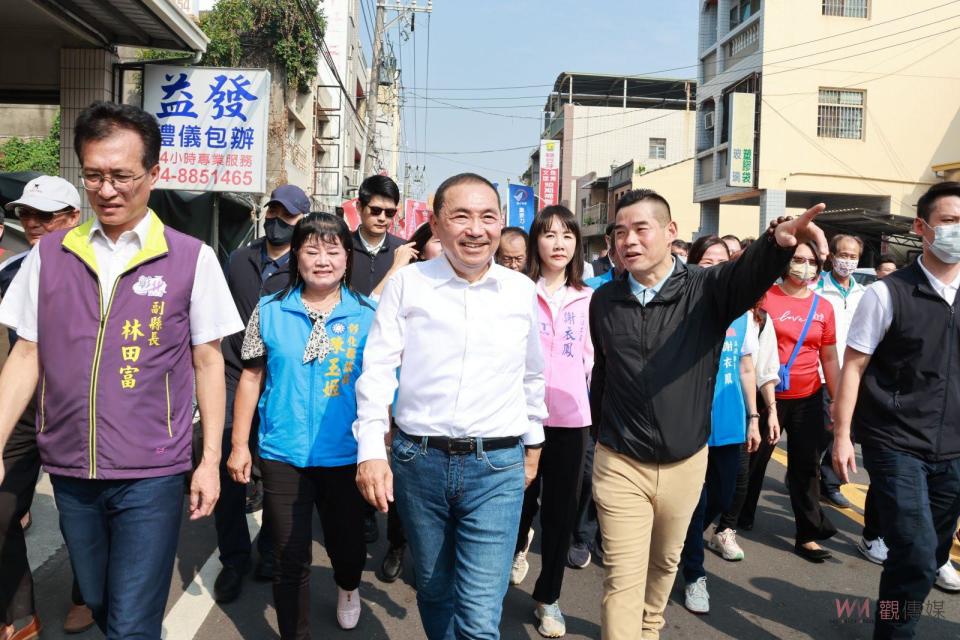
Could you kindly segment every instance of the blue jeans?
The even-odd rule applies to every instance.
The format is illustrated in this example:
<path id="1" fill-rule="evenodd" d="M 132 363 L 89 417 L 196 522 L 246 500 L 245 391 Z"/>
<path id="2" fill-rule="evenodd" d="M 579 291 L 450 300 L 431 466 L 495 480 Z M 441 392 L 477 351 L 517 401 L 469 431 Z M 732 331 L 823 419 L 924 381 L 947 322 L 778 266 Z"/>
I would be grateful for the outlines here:
<path id="1" fill-rule="evenodd" d="M 862 447 L 863 459 L 871 480 L 870 486 L 879 518 L 880 532 L 889 550 L 880 580 L 874 639 L 913 638 L 919 616 L 906 616 L 907 603 L 922 603 L 927 597 L 935 581 L 938 568 L 946 563 L 960 514 L 960 459 L 937 462 L 928 462 L 907 453 L 892 450 Z M 898 601 L 898 616 L 894 619 L 881 620 L 880 603 Z"/>
<path id="2" fill-rule="evenodd" d="M 507 590 L 524 491 L 524 455 L 522 446 L 483 452 L 482 445 L 472 454 L 454 455 L 424 446 L 422 441 L 398 432 L 392 443 L 392 466 L 398 510 L 406 532 L 416 571 L 418 608 L 426 635 L 430 640 L 472 638 L 498 640 L 503 598 Z"/>
<path id="3" fill-rule="evenodd" d="M 178 539 L 184 491 L 184 475 L 134 480 L 85 480 L 53 475 L 51 478 L 63 536 L 70 552 L 71 563 L 85 603 L 92 610 L 95 621 L 108 640 L 130 639 L 157 640 L 161 637 L 161 627 L 170 586 Z"/>
<path id="4" fill-rule="evenodd" d="M 690 584 L 705 576 L 704 563 L 704 532 L 715 519 L 729 508 L 734 496 L 740 464 L 742 444 L 709 447 L 706 476 L 699 502 L 694 512 L 688 529 L 681 556 L 681 562 L 685 584 Z"/>

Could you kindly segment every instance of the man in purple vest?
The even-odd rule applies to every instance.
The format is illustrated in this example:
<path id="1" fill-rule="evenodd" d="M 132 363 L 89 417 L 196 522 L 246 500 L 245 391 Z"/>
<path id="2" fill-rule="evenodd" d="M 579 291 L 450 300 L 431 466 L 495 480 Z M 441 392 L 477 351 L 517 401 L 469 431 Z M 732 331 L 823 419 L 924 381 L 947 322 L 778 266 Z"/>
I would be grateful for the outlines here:
<path id="1" fill-rule="evenodd" d="M 171 577 L 182 511 L 184 480 L 191 468 L 191 436 L 194 388 L 204 428 L 204 451 L 190 483 L 190 518 L 210 515 L 219 495 L 219 466 L 225 406 L 224 368 L 219 339 L 243 328 L 212 249 L 165 226 L 146 203 L 159 175 L 160 131 L 153 116 L 133 106 L 96 102 L 80 113 L 75 125 L 74 147 L 82 168 L 82 181 L 96 218 L 73 229 L 50 232 L 32 249 L 0 305 L 0 322 L 17 331 L 19 338 L 0 375 L 0 446 L 5 443 L 29 399 L 37 392 L 37 440 L 44 469 L 50 474 L 62 529 L 82 596 L 108 639 L 159 639 Z"/>

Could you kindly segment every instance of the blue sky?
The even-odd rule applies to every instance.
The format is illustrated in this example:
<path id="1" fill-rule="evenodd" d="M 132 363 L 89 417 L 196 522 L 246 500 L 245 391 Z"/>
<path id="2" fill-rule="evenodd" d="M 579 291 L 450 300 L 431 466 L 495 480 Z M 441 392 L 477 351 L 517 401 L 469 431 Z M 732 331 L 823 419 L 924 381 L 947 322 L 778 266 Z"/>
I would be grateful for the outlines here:
<path id="1" fill-rule="evenodd" d="M 408 88 L 405 114 L 407 147 L 411 150 L 432 152 L 469 151 L 525 146 L 523 150 L 452 156 L 408 154 L 409 164 L 425 166 L 426 192 L 432 192 L 445 177 L 465 170 L 476 171 L 503 185 L 508 177 L 515 181 L 524 170 L 530 150 L 539 143 L 541 109 L 559 72 L 570 71 L 618 74 L 644 74 L 658 70 L 695 64 L 698 8 L 693 0 L 652 1 L 646 0 L 541 1 L 523 0 L 435 0 L 430 23 L 429 101 L 422 98 L 426 81 L 427 20 L 421 14 L 416 21 L 416 70 L 413 64 L 414 38 L 402 45 L 404 86 Z M 510 116 L 499 117 L 444 107 L 433 99 Z M 515 86 L 519 85 L 548 85 L 527 88 L 456 91 L 450 89 Z M 663 74 L 672 77 L 695 77 L 696 69 L 692 67 Z M 509 105 L 537 105 L 521 108 L 491 108 Z M 371 8 L 375 0 L 364 0 Z M 390 35 L 396 43 L 397 30 Z"/>
<path id="2" fill-rule="evenodd" d="M 402 42 L 395 27 L 388 33 L 398 59 L 402 58 L 402 82 L 406 90 L 405 125 L 406 148 L 411 151 L 404 160 L 412 166 L 425 167 L 423 195 L 432 192 L 444 178 L 462 171 L 476 171 L 501 184 L 518 178 L 525 168 L 530 150 L 539 143 L 541 109 L 558 74 L 565 71 L 642 75 L 657 70 L 692 65 L 696 62 L 697 1 L 691 0 L 434 0 L 432 15 L 417 14 L 414 35 Z M 493 153 L 457 155 L 430 155 L 437 152 L 496 149 L 523 146 L 521 150 Z M 358 0 L 368 10 L 359 16 L 363 26 L 365 14 L 372 27 L 374 0 Z M 696 77 L 694 66 L 662 74 L 672 77 Z M 449 107 L 434 100 L 502 114 L 494 116 Z M 370 57 L 368 28 L 361 26 L 361 34 Z M 540 85 L 514 89 L 477 89 L 519 85 Z M 213 6 L 213 0 L 199 0 L 202 8 Z M 429 84 L 427 80 L 428 39 L 429 43 Z"/>

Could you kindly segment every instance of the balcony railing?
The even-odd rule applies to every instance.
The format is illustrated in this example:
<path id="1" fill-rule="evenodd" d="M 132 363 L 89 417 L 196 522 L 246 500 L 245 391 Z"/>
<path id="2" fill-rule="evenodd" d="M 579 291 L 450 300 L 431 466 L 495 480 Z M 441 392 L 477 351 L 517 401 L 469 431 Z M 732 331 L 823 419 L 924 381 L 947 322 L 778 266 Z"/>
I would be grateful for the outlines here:
<path id="1" fill-rule="evenodd" d="M 588 226 L 598 224 L 604 226 L 608 223 L 607 212 L 607 203 L 596 203 L 584 209 L 583 213 L 582 222 L 585 227 Z"/>
<path id="2" fill-rule="evenodd" d="M 550 139 L 554 139 L 562 132 L 564 124 L 564 119 L 562 113 L 561 113 L 548 120 L 545 130 L 545 138 Z"/>

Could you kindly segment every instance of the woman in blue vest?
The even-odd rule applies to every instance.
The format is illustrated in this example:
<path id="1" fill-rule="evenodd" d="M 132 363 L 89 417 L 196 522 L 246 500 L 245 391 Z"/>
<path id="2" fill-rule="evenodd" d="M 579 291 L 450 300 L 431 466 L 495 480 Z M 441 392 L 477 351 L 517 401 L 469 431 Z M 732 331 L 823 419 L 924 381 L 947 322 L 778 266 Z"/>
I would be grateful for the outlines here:
<path id="1" fill-rule="evenodd" d="M 704 530 L 730 506 L 735 492 L 742 447 L 746 441 L 748 451 L 755 451 L 759 447 L 760 437 L 755 393 L 756 381 L 752 356 L 758 347 L 748 333 L 748 313 L 739 318 L 728 328 L 720 357 L 713 399 L 707 473 L 700 500 L 692 518 L 682 552 L 681 561 L 685 583 L 685 607 L 695 613 L 709 613 L 709 602 L 704 565 Z M 723 241 L 715 236 L 705 236 L 694 242 L 688 253 L 688 264 L 695 264 L 707 268 L 730 260 L 729 250 Z"/>
<path id="2" fill-rule="evenodd" d="M 254 410 L 260 409 L 259 443 L 266 509 L 272 529 L 277 566 L 273 590 L 280 634 L 284 640 L 309 639 L 309 583 L 312 537 L 312 510 L 318 510 L 338 592 L 337 619 L 341 627 L 349 630 L 357 625 L 361 609 L 358 589 L 366 555 L 363 531 L 365 503 L 355 484 L 357 445 L 351 430 L 356 416 L 355 381 L 361 371 L 363 352 L 375 309 L 370 301 L 349 288 L 353 251 L 350 232 L 342 219 L 328 213 L 311 213 L 298 222 L 292 235 L 290 284 L 281 292 L 261 298 L 248 323 L 241 354 L 244 365 L 235 400 L 232 450 L 227 466 L 235 482 L 249 482 L 251 459 L 247 441 Z"/>

